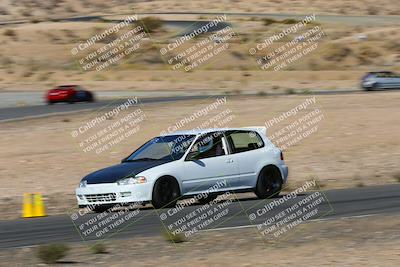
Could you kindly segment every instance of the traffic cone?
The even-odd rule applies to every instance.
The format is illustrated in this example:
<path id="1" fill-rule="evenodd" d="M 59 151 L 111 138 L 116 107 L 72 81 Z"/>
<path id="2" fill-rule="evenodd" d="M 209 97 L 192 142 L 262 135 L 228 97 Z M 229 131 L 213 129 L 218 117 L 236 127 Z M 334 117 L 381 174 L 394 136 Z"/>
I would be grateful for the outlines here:
<path id="1" fill-rule="evenodd" d="M 41 193 L 38 193 L 34 194 L 34 216 L 36 217 L 40 217 L 47 216 L 45 211 L 45 207 L 43 199 Z"/>
<path id="2" fill-rule="evenodd" d="M 33 208 L 33 201 L 32 194 L 26 193 L 24 194 L 23 203 L 23 218 L 29 218 L 34 216 L 33 213 L 34 213 Z"/>
<path id="3" fill-rule="evenodd" d="M 24 193 L 23 208 L 23 216 L 21 217 L 25 218 L 40 217 L 47 216 L 46 214 L 44 202 L 41 194 L 39 193 L 32 194 L 28 193 Z"/>

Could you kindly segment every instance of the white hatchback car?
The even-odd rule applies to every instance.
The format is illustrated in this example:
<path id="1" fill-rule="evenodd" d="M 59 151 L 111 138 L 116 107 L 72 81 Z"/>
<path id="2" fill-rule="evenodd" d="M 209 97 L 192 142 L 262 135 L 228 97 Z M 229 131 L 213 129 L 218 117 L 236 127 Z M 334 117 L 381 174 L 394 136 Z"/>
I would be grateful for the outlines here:
<path id="1" fill-rule="evenodd" d="M 267 198 L 279 194 L 283 184 L 287 181 L 288 169 L 284 162 L 282 151 L 275 147 L 267 137 L 265 127 L 247 127 L 242 128 L 207 129 L 182 131 L 156 137 L 144 144 L 119 164 L 91 173 L 82 179 L 79 186 L 76 190 L 76 195 L 79 207 L 89 207 L 97 213 L 117 204 L 124 205 L 134 203 L 151 203 L 155 208 L 174 207 L 178 199 L 194 197 L 201 203 L 206 203 L 224 192 L 253 192 L 260 198 Z"/>

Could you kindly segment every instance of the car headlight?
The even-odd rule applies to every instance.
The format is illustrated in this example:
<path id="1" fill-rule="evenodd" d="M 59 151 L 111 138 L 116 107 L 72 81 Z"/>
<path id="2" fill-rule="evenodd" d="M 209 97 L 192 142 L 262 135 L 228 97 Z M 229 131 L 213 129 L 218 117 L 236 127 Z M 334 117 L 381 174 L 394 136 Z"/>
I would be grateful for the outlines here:
<path id="1" fill-rule="evenodd" d="M 79 187 L 86 187 L 87 183 L 87 182 L 88 181 L 84 180 L 80 182 Z"/>
<path id="2" fill-rule="evenodd" d="M 118 185 L 124 185 L 141 184 L 146 183 L 147 181 L 146 177 L 142 176 L 135 176 L 137 177 L 132 177 L 124 178 L 118 181 L 117 182 Z"/>

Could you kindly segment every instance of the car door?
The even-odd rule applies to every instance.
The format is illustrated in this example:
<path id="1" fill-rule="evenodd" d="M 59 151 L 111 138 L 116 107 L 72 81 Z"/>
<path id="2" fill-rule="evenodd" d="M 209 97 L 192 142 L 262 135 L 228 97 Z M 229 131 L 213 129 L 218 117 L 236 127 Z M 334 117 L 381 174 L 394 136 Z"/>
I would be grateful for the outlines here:
<path id="1" fill-rule="evenodd" d="M 226 134 L 228 142 L 231 148 L 232 152 L 231 156 L 235 162 L 238 162 L 239 173 L 240 171 L 239 178 L 240 186 L 244 188 L 254 187 L 256 183 L 257 179 L 257 172 L 265 154 L 261 148 L 265 146 L 264 142 L 258 133 L 254 131 L 242 130 L 238 130 L 236 131 L 228 131 Z"/>
<path id="2" fill-rule="evenodd" d="M 391 89 L 395 89 L 400 88 L 400 78 L 399 76 L 395 74 L 391 74 L 390 77 L 390 87 Z"/>
<path id="3" fill-rule="evenodd" d="M 222 191 L 237 186 L 239 181 L 239 173 L 237 163 L 231 156 L 228 149 L 227 142 L 224 136 L 223 132 L 212 132 L 199 137 L 192 146 L 189 153 L 184 161 L 184 177 L 182 181 L 183 193 L 186 194 L 195 194 L 213 188 L 217 191 Z"/>

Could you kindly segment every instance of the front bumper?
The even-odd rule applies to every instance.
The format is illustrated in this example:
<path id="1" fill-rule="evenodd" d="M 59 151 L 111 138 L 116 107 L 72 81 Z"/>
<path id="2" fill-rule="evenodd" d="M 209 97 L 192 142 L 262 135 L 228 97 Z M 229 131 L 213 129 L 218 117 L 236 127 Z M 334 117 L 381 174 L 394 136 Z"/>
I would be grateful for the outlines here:
<path id="1" fill-rule="evenodd" d="M 283 181 L 283 183 L 286 183 L 287 182 L 288 174 L 288 166 L 286 165 L 280 165 L 280 169 Z"/>
<path id="2" fill-rule="evenodd" d="M 105 205 L 122 204 L 138 202 L 147 202 L 151 200 L 152 188 L 151 184 L 149 183 L 133 185 L 118 185 L 115 183 L 104 183 L 102 184 L 89 184 L 85 187 L 80 187 L 76 189 L 76 198 L 79 206 L 98 205 Z"/>

